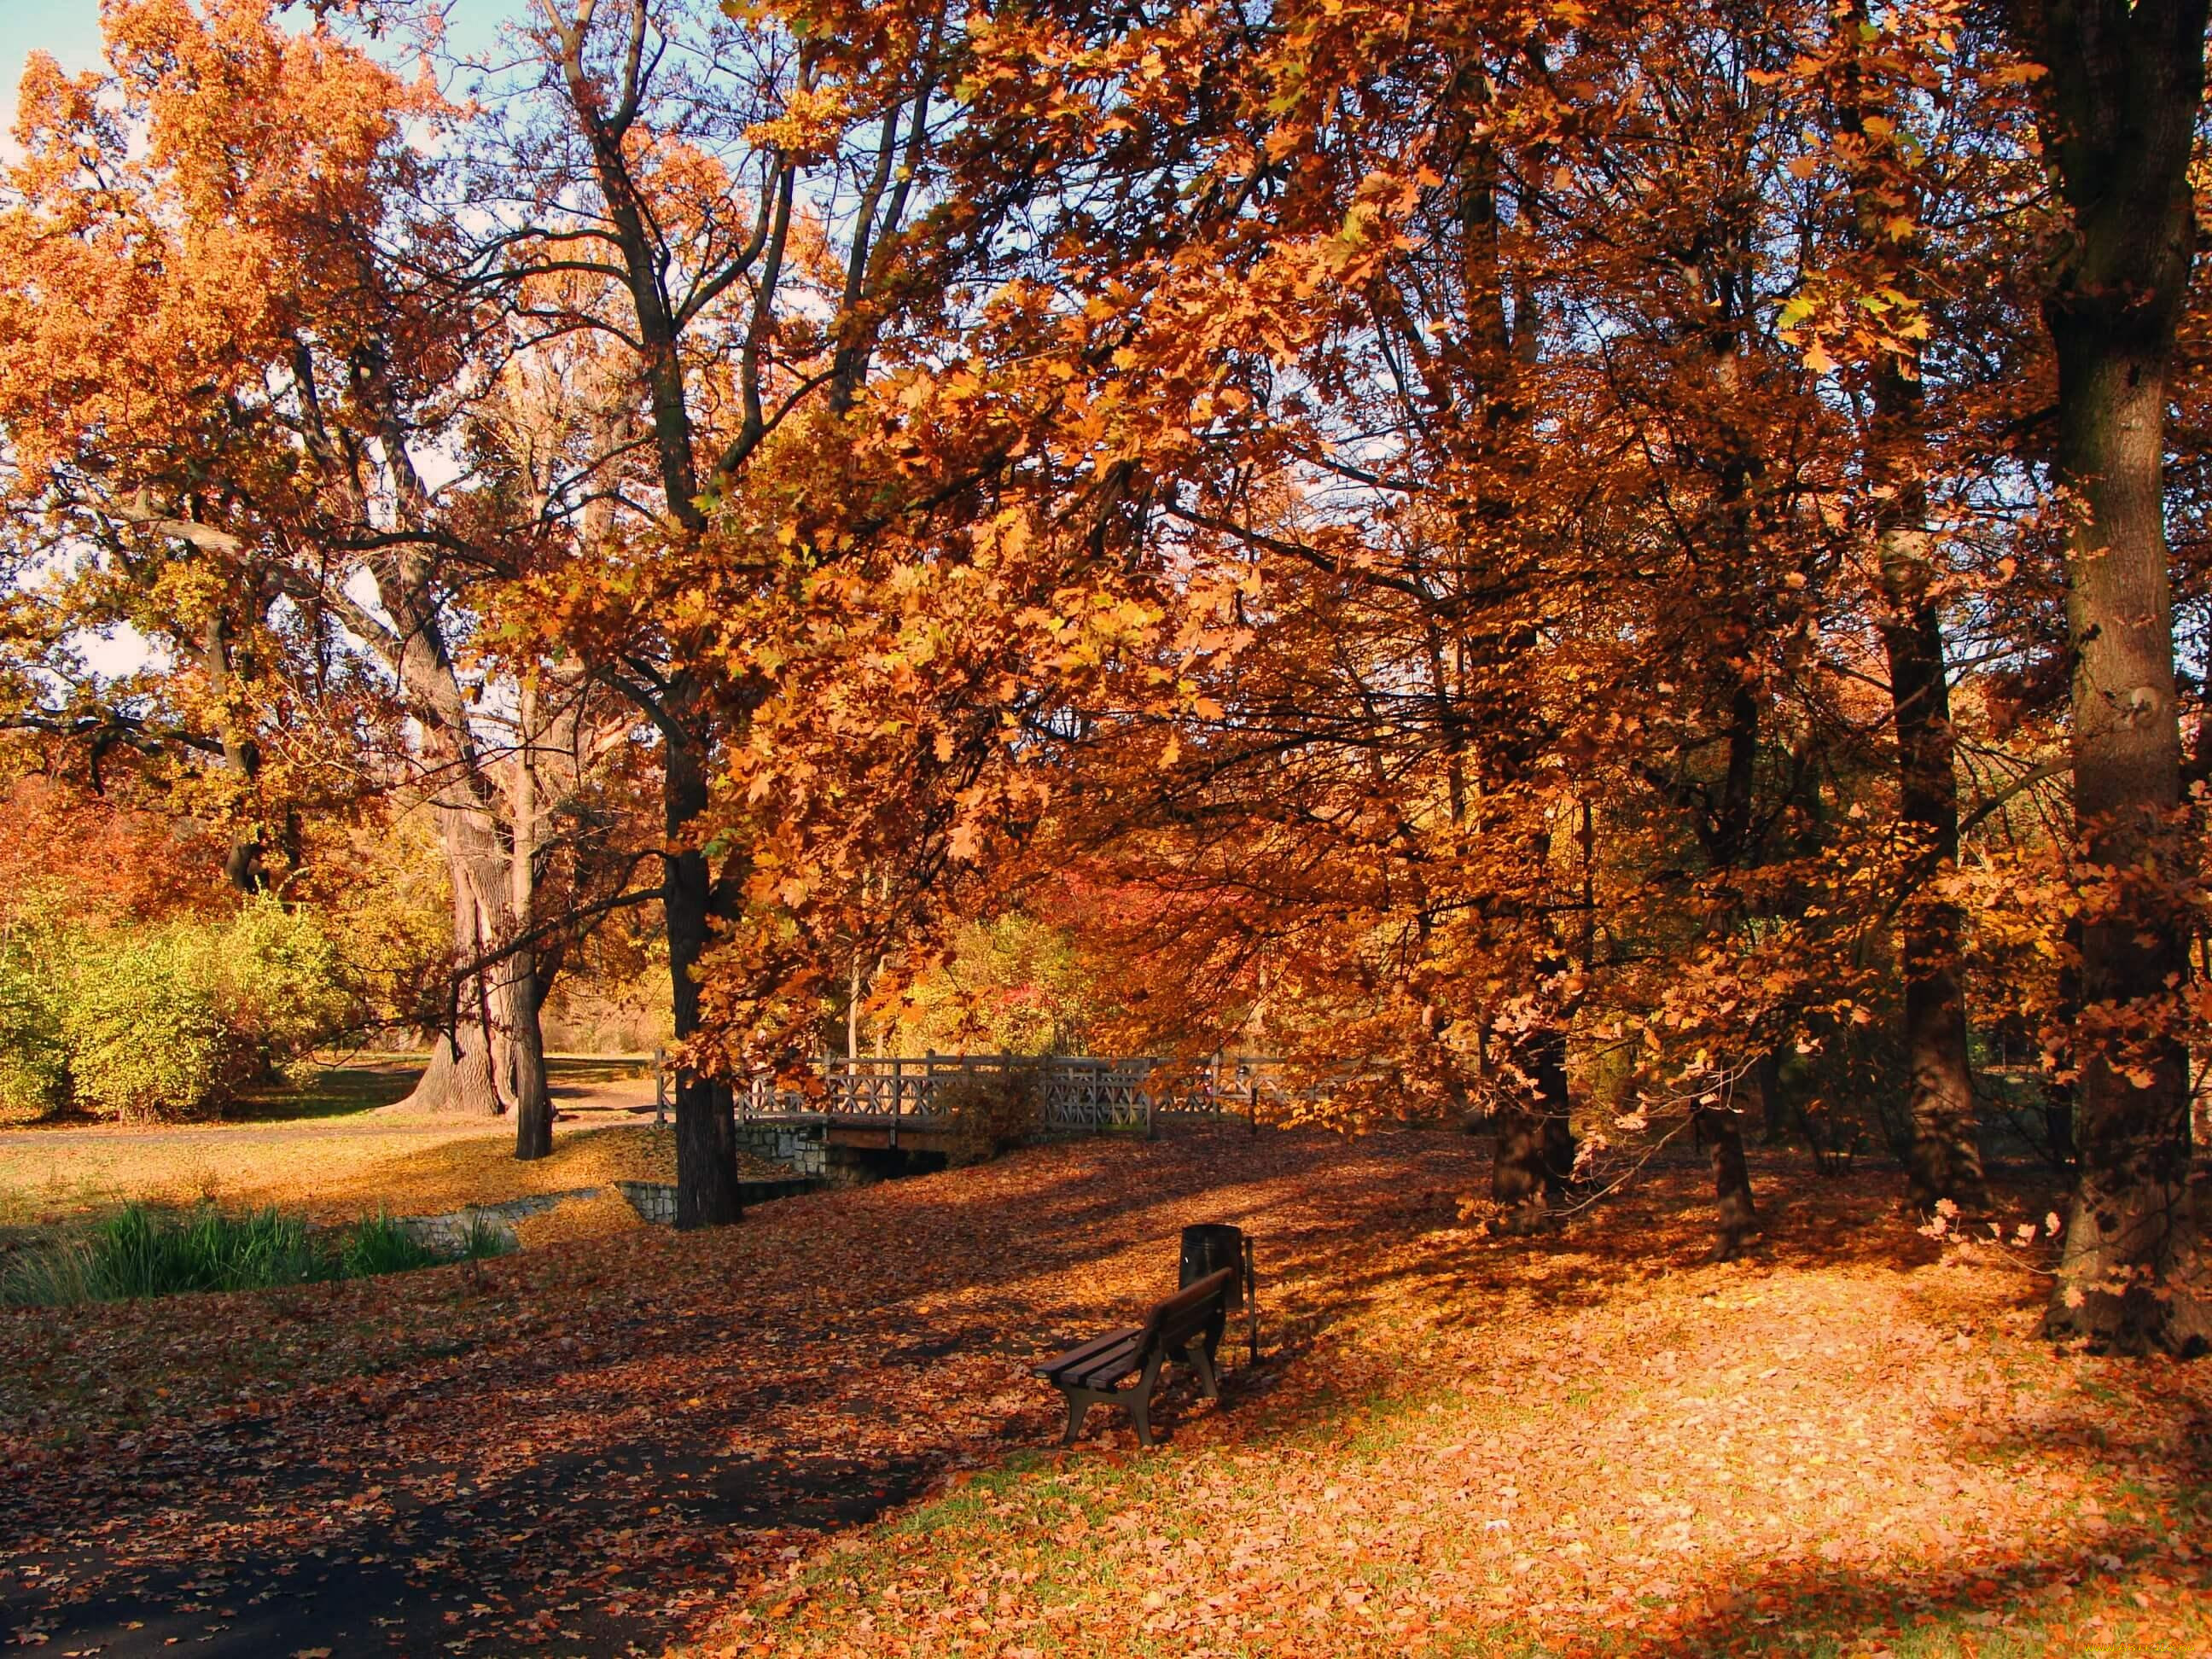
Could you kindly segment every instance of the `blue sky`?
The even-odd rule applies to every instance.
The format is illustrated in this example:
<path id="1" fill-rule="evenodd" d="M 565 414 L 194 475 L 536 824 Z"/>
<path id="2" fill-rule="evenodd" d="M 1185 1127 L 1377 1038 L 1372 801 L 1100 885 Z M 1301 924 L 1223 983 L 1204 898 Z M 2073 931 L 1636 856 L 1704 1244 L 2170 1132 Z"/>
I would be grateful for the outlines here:
<path id="1" fill-rule="evenodd" d="M 100 61 L 99 0 L 0 0 L 0 152 L 12 149 L 6 138 L 15 124 L 17 88 L 26 58 L 35 50 L 49 51 L 69 70 L 89 69 Z M 498 19 L 514 14 L 521 0 L 452 0 L 448 13 L 449 39 L 458 45 L 489 40 Z M 294 15 L 304 21 L 307 9 L 295 6 Z"/>
<path id="2" fill-rule="evenodd" d="M 35 50 L 46 49 L 71 70 L 88 67 L 98 60 L 100 39 L 97 0 L 0 0 L 0 133 L 12 129 L 15 120 L 16 88 L 27 58 Z"/>

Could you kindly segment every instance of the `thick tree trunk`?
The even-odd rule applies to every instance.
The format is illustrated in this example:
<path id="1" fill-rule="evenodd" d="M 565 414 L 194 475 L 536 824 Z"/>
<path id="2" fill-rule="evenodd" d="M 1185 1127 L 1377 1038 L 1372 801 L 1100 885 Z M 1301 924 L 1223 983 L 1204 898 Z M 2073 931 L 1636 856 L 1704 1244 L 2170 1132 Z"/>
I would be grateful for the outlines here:
<path id="1" fill-rule="evenodd" d="M 403 1104 L 416 1110 L 477 1115 L 495 1115 L 502 1108 L 502 1097 L 495 1080 L 492 1047 L 482 1024 L 464 1018 L 452 1031 L 434 1034 L 429 1063 Z"/>
<path id="2" fill-rule="evenodd" d="M 677 1226 L 681 1230 L 729 1224 L 740 1219 L 743 1209 L 735 1158 L 735 1130 L 731 1093 L 688 1067 L 678 1068 L 674 1093 L 675 1135 L 678 1160 Z M 693 847 L 665 857 L 664 908 L 670 954 L 674 1037 L 679 1046 L 701 1030 L 701 994 L 696 969 L 708 944 L 713 880 L 705 854 Z M 672 846 L 683 847 L 708 802 L 703 759 L 692 744 L 671 739 L 664 744 L 666 829 Z"/>
<path id="3" fill-rule="evenodd" d="M 2082 1015 L 2076 1046 L 2080 1079 L 2074 1112 L 2079 1173 L 2049 1324 L 2134 1351 L 2155 1344 L 2188 1350 L 2212 1340 L 2212 1288 L 2205 1281 L 2191 1170 L 2186 1053 L 2178 1035 L 2176 990 L 2189 975 L 2186 924 L 2173 897 L 2183 876 L 2179 826 L 2180 751 L 2160 481 L 2165 392 L 2164 356 L 2111 348 L 2102 332 L 2057 313 L 2052 331 L 2060 350 L 2061 465 L 2087 510 L 2069 545 L 2069 628 L 2075 642 L 2074 765 L 2077 821 L 2091 866 L 2125 875 L 2110 909 L 2086 919 L 2081 932 Z"/>
<path id="4" fill-rule="evenodd" d="M 471 972 L 469 968 L 516 939 L 527 922 L 518 921 L 507 891 L 514 875 L 507 852 L 497 844 L 487 813 L 471 804 L 438 808 L 453 896 L 455 973 L 453 1038 L 440 1038 L 431 1062 L 406 1103 L 418 1109 L 490 1115 L 517 1109 L 517 1157 L 540 1157 L 550 1150 L 550 1105 L 544 1066 L 534 956 L 526 946 Z"/>
<path id="5" fill-rule="evenodd" d="M 1547 1214 L 1544 1119 L 1517 1097 L 1503 1105 L 1493 1114 L 1494 1141 L 1492 1197 L 1504 1213 L 1504 1228 L 1512 1232 L 1531 1231 L 1540 1225 Z"/>
<path id="6" fill-rule="evenodd" d="M 234 664 L 228 618 L 219 608 L 209 622 L 203 644 L 202 661 L 208 678 L 210 695 L 220 723 L 219 735 L 226 767 L 238 781 L 243 805 L 258 809 L 258 786 L 263 761 L 258 743 L 238 726 L 231 700 Z M 246 896 L 265 892 L 270 885 L 264 861 L 266 848 L 257 811 L 234 836 L 225 860 L 225 877 L 234 890 Z"/>
<path id="7" fill-rule="evenodd" d="M 1897 738 L 1900 816 L 1921 866 L 1910 874 L 1916 889 L 1901 913 L 1900 963 L 1904 985 L 1904 1042 L 1908 1074 L 1908 1182 L 1912 1205 L 1924 1212 L 1945 1199 L 1975 1212 L 1987 1208 L 1986 1191 L 1977 1140 L 1968 1025 L 1957 966 L 1963 918 L 1935 888 L 1957 860 L 1959 817 L 1948 679 L 1929 532 L 1924 391 L 1917 357 L 1881 356 L 1873 368 L 1874 407 L 1865 467 L 1873 490 L 1893 725 Z M 1858 140 L 1853 187 L 1860 243 L 1899 291 L 1917 299 L 1924 246 L 1918 231 L 1921 187 L 1899 135 L 1893 88 L 1877 76 L 1870 85 L 1861 53 L 1877 35 L 1863 0 L 1836 14 L 1847 65 L 1838 106 L 1841 126 Z"/>
<path id="8" fill-rule="evenodd" d="M 1544 1180 L 1547 1195 L 1555 1200 L 1565 1199 L 1572 1178 L 1577 1150 L 1571 1127 L 1567 1033 L 1563 1024 L 1547 1024 L 1532 1043 L 1542 1152 Z"/>
<path id="9" fill-rule="evenodd" d="M 2203 87 L 2207 0 L 2020 0 L 2013 21 L 2023 48 L 2045 71 L 2038 84 L 2043 146 L 2069 221 L 2055 246 L 2043 307 L 2058 368 L 2056 471 L 2074 516 L 2067 550 L 2069 636 L 2074 651 L 2072 751 L 2077 834 L 2101 900 L 2082 925 L 2075 1133 L 2080 1171 L 2047 1320 L 2051 1330 L 2135 1351 L 2155 1345 L 2188 1352 L 2212 1343 L 2212 1301 L 2190 1175 L 2190 1121 L 2181 1002 L 2190 970 L 2180 823 L 2181 762 L 2162 472 L 2167 372 L 2194 257 L 2196 210 L 2189 173 Z"/>
<path id="10" fill-rule="evenodd" d="M 1742 1115 L 1730 1103 L 1716 1108 L 1693 1104 L 1690 1118 L 1694 1135 L 1707 1149 L 1714 1177 L 1717 1205 L 1714 1259 L 1734 1260 L 1758 1231 L 1757 1216 L 1741 1135 Z M 1718 810 L 1708 837 L 1708 848 L 1717 866 L 1729 868 L 1753 856 L 1754 774 L 1761 709 L 1749 683 L 1740 683 L 1730 697 L 1728 765 Z M 1741 545 L 1749 546 L 1748 529 L 1739 509 L 1734 516 L 1736 537 Z"/>
<path id="11" fill-rule="evenodd" d="M 531 953 L 523 951 L 508 962 L 509 971 L 501 976 L 495 1006 L 504 1030 L 498 1054 L 507 1092 L 516 1110 L 516 1158 L 526 1162 L 549 1156 L 552 1149 L 552 1110 L 537 1010 L 536 975 L 527 961 Z"/>
<path id="12" fill-rule="evenodd" d="M 1525 1081 L 1516 1081 L 1496 1116 L 1492 1197 L 1504 1211 L 1508 1231 L 1528 1231 L 1542 1223 L 1551 1201 L 1565 1196 L 1577 1157 L 1571 1121 L 1565 1030 L 1548 1023 L 1519 1040 L 1514 1062 Z"/>
<path id="13" fill-rule="evenodd" d="M 1745 1079 L 1759 1114 L 1761 1144 L 1771 1147 L 1782 1143 L 1785 1139 L 1791 1113 L 1784 1083 L 1781 1056 L 1778 1050 L 1768 1049 L 1757 1055 L 1751 1063 Z"/>
<path id="14" fill-rule="evenodd" d="M 512 951 L 495 969 L 506 1079 L 516 1108 L 516 1159 L 528 1162 L 549 1156 L 552 1150 L 552 1108 L 544 1054 L 537 954 L 531 933 L 535 923 L 538 811 L 535 746 L 538 736 L 537 689 L 534 681 L 525 680 L 519 695 L 519 741 L 509 799 L 508 882 L 501 936 Z"/>

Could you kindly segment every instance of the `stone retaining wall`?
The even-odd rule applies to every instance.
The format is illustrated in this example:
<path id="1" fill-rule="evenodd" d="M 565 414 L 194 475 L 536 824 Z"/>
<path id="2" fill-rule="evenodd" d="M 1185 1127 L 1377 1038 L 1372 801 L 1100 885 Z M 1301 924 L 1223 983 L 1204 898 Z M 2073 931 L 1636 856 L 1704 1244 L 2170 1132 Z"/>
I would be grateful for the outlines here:
<path id="1" fill-rule="evenodd" d="M 652 1224 L 673 1225 L 677 1212 L 677 1189 L 673 1184 L 618 1180 L 615 1184 L 641 1219 Z"/>
<path id="2" fill-rule="evenodd" d="M 438 1215 L 394 1218 L 395 1223 L 428 1249 L 456 1256 L 465 1249 L 472 1226 L 488 1227 L 508 1251 L 520 1248 L 514 1221 L 527 1216 L 545 1212 L 568 1200 L 598 1196 L 605 1188 L 589 1187 L 530 1196 Z M 619 1181 L 612 1183 L 643 1222 L 673 1226 L 677 1212 L 677 1188 L 672 1183 Z M 798 1194 L 822 1185 L 821 1177 L 799 1175 L 788 1179 L 741 1182 L 740 1201 L 750 1205 Z"/>
<path id="3" fill-rule="evenodd" d="M 802 1176 L 826 1180 L 830 1173 L 826 1124 L 817 1121 L 740 1121 L 736 1123 L 736 1143 L 738 1149 L 766 1161 L 785 1164 Z"/>
<path id="4" fill-rule="evenodd" d="M 472 1232 L 480 1227 L 489 1231 L 498 1239 L 503 1251 L 512 1252 L 520 1246 L 511 1217 L 500 1212 L 506 1206 L 483 1206 L 438 1215 L 393 1218 L 394 1223 L 425 1248 L 443 1255 L 459 1256 L 465 1253 Z"/>

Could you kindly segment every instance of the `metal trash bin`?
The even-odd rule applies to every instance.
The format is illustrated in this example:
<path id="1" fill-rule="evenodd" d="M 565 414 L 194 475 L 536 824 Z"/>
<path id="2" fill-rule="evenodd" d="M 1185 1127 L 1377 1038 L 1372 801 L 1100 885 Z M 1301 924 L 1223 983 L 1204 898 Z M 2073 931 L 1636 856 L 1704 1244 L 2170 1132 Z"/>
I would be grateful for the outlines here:
<path id="1" fill-rule="evenodd" d="M 1179 1288 L 1185 1288 L 1212 1273 L 1225 1268 L 1235 1271 L 1228 1308 L 1245 1310 L 1251 1358 L 1255 1361 L 1260 1354 L 1251 1243 L 1239 1227 L 1226 1224 L 1194 1224 L 1182 1229 Z"/>
<path id="2" fill-rule="evenodd" d="M 1227 1224 L 1196 1224 L 1182 1229 L 1179 1288 L 1185 1288 L 1224 1267 L 1236 1270 L 1237 1277 L 1229 1306 L 1242 1306 L 1244 1273 L 1244 1239 L 1241 1228 Z"/>

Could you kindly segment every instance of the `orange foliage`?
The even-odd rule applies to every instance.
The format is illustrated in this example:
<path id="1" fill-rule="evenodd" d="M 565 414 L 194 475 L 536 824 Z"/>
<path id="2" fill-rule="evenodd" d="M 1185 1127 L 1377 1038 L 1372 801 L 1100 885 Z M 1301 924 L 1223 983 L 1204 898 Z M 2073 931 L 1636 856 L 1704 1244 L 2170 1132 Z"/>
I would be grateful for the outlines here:
<path id="1" fill-rule="evenodd" d="M 156 921 L 179 915 L 216 912 L 232 898 L 222 876 L 223 843 L 207 826 L 117 802 L 63 781 L 33 776 L 17 778 L 0 790 L 0 890 L 12 903 L 33 894 L 60 896 L 78 921 Z"/>

